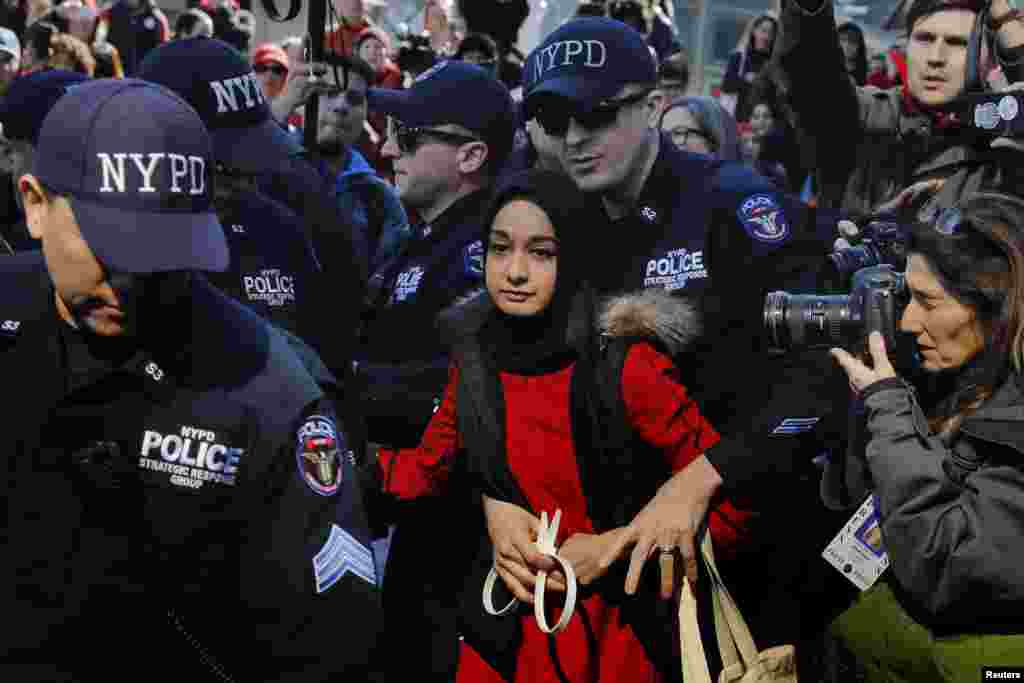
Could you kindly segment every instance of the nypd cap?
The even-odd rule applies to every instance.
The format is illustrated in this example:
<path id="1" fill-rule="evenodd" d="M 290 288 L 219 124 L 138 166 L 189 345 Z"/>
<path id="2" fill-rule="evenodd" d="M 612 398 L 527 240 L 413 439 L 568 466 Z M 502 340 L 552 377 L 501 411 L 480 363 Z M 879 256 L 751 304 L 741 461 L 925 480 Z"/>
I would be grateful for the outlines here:
<path id="1" fill-rule="evenodd" d="M 195 108 L 212 135 L 216 160 L 233 169 L 254 173 L 268 172 L 278 168 L 282 160 L 300 153 L 301 147 L 271 116 L 269 105 L 251 66 L 238 51 L 223 41 L 201 36 L 166 43 L 152 50 L 139 66 L 137 77 L 160 84 L 176 92 Z"/>
<path id="2" fill-rule="evenodd" d="M 211 203 L 210 171 L 213 160 L 211 139 L 197 113 L 180 97 L 162 86 L 134 79 L 97 79 L 69 87 L 42 122 L 33 173 L 48 189 L 68 197 L 83 237 L 98 259 L 111 269 L 132 273 L 184 270 L 224 271 L 229 261 L 227 243 Z"/>

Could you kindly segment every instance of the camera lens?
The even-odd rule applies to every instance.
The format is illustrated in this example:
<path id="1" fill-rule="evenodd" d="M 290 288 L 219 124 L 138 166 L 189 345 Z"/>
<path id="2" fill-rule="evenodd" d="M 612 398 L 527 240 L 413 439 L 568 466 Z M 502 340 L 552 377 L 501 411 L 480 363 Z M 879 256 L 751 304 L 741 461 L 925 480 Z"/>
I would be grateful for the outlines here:
<path id="1" fill-rule="evenodd" d="M 852 298 L 847 295 L 822 296 L 816 295 L 796 295 L 786 292 L 778 291 L 767 294 L 763 315 L 765 331 L 773 348 L 786 351 L 801 348 L 840 346 L 859 336 L 862 326 L 862 313 L 852 305 Z"/>

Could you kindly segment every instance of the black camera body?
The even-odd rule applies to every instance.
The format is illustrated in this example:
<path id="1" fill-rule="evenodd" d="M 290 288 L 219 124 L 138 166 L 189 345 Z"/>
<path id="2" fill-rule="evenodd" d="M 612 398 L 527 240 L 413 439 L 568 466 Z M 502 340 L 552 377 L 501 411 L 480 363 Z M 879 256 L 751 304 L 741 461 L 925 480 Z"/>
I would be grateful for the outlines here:
<path id="1" fill-rule="evenodd" d="M 398 46 L 396 62 L 401 71 L 410 73 L 415 77 L 431 68 L 437 62 L 437 56 L 430 43 L 430 36 L 426 32 L 419 34 L 410 32 L 398 35 Z"/>
<path id="2" fill-rule="evenodd" d="M 853 275 L 850 293 L 846 295 L 793 294 L 781 291 L 767 294 L 763 313 L 765 330 L 770 346 L 776 351 L 787 351 L 810 348 L 853 347 L 863 342 L 872 331 L 882 332 L 888 350 L 894 350 L 901 346 L 897 331 L 898 322 L 909 301 L 904 276 L 891 265 L 881 264 L 860 269 Z"/>
<path id="3" fill-rule="evenodd" d="M 860 233 L 860 244 L 835 251 L 828 257 L 821 279 L 821 286 L 830 291 L 844 291 L 847 284 L 856 273 L 865 268 L 886 264 L 901 272 L 906 269 L 906 240 L 903 228 L 889 216 L 870 216 L 858 222 Z"/>

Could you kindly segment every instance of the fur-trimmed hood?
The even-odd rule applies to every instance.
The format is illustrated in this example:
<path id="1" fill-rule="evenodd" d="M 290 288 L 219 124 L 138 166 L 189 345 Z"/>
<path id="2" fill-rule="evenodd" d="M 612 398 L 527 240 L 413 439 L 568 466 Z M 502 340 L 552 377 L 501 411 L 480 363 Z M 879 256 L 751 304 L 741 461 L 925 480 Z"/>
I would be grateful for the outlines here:
<path id="1" fill-rule="evenodd" d="M 700 334 L 702 327 L 699 314 L 691 302 L 660 289 L 647 289 L 614 296 L 598 302 L 595 323 L 600 336 L 612 338 L 632 338 L 652 341 L 660 345 L 671 355 L 678 354 L 690 345 Z M 485 289 L 481 288 L 458 299 L 440 314 L 438 323 L 446 343 L 454 346 L 459 339 L 478 331 L 494 306 Z"/>

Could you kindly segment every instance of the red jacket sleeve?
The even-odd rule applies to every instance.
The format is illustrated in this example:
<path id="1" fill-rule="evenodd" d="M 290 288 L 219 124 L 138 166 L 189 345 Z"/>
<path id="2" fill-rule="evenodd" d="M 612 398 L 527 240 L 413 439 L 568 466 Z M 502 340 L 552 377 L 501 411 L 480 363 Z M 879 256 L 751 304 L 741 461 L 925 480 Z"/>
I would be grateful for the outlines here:
<path id="1" fill-rule="evenodd" d="M 383 473 L 384 491 L 400 499 L 410 499 L 443 493 L 453 460 L 461 444 L 457 431 L 456 392 L 458 371 L 454 363 L 449 370 L 448 381 L 441 404 L 432 417 L 417 448 L 391 450 L 381 448 L 377 457 Z"/>
<path id="2" fill-rule="evenodd" d="M 677 379 L 673 361 L 648 344 L 639 342 L 631 347 L 623 368 L 623 393 L 628 417 L 633 427 L 646 442 L 662 450 L 672 471 L 679 471 L 720 440 L 720 436 L 701 414 L 697 405 L 688 395 L 686 389 Z M 732 557 L 736 548 L 748 535 L 752 513 L 737 508 L 726 499 L 715 500 L 709 515 L 709 526 L 716 551 L 725 559 Z"/>
<path id="3" fill-rule="evenodd" d="M 635 430 L 648 443 L 664 451 L 671 471 L 679 471 L 720 440 L 719 435 L 705 419 L 685 389 L 676 378 L 676 372 L 672 361 L 648 343 L 637 343 L 630 348 L 623 369 L 622 386 L 628 419 Z"/>

